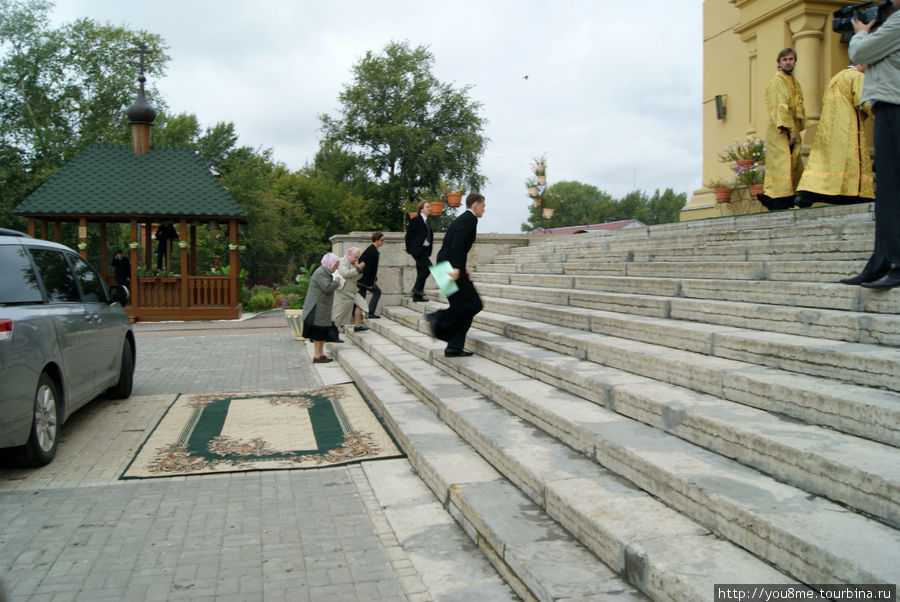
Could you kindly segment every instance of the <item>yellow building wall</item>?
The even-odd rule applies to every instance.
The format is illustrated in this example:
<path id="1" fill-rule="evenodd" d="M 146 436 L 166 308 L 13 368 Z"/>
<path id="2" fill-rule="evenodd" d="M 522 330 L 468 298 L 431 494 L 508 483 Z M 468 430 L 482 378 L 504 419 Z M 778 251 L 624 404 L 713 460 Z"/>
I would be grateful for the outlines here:
<path id="1" fill-rule="evenodd" d="M 831 77 L 848 64 L 847 43 L 840 43 L 840 36 L 832 31 L 832 17 L 835 10 L 855 3 L 841 0 L 705 0 L 703 7 L 703 184 L 716 177 L 730 178 L 732 166 L 718 161 L 718 154 L 725 147 L 750 136 L 765 136 L 767 115 L 764 100 L 765 87 L 776 71 L 776 57 L 781 48 L 792 47 L 799 57 L 793 74 L 802 86 L 808 128 L 802 132 L 804 160 L 808 154 L 817 126 L 824 89 Z M 680 214 L 681 221 L 720 216 L 735 209 L 729 204 L 717 206 L 712 190 L 706 187 L 697 190 Z M 758 202 L 752 200 L 741 204 L 739 213 L 766 211 Z M 723 98 L 726 111 L 724 118 L 718 119 L 715 98 L 718 94 Z"/>

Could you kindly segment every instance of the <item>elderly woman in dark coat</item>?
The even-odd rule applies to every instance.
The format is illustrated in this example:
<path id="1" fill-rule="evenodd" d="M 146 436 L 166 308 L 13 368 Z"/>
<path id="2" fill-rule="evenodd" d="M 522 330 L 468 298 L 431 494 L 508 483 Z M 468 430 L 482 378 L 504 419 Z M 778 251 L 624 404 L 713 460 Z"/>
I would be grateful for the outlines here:
<path id="1" fill-rule="evenodd" d="M 339 257 L 332 253 L 328 253 L 323 256 L 320 267 L 313 272 L 304 302 L 301 318 L 303 323 L 303 336 L 314 342 L 314 363 L 327 363 L 333 360 L 324 355 L 324 341 L 338 341 L 337 330 L 332 321 L 332 308 L 334 292 L 341 284 L 342 279 L 339 274 L 333 278 L 333 274 L 338 267 Z"/>

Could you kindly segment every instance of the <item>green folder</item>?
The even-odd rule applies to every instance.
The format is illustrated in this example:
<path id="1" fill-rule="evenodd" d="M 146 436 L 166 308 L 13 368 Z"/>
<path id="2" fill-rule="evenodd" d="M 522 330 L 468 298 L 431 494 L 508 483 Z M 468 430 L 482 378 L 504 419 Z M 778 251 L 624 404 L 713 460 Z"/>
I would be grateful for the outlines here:
<path id="1" fill-rule="evenodd" d="M 454 269 L 448 261 L 443 261 L 429 267 L 432 276 L 440 291 L 445 297 L 449 297 L 459 290 L 455 281 L 451 279 L 451 273 Z"/>

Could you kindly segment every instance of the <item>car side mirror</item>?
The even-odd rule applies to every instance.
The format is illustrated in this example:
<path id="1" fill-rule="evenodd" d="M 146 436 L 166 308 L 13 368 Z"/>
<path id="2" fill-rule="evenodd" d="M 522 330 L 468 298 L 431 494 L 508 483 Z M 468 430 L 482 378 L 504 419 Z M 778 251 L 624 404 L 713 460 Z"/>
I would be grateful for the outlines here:
<path id="1" fill-rule="evenodd" d="M 126 286 L 120 285 L 114 285 L 109 287 L 111 302 L 117 302 L 124 306 L 126 302 L 129 297 L 129 292 Z"/>

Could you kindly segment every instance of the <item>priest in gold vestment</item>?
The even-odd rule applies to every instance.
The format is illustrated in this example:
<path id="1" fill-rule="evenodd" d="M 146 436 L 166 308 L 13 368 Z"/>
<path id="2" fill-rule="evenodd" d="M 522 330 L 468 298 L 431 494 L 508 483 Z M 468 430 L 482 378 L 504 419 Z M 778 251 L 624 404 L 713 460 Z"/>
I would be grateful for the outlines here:
<path id="1" fill-rule="evenodd" d="M 765 99 L 768 112 L 766 142 L 766 168 L 764 182 L 764 193 L 758 196 L 759 201 L 770 210 L 786 209 L 794 206 L 796 187 L 799 182 L 803 168 L 801 157 L 801 149 L 802 143 L 800 131 L 805 129 L 805 119 L 802 89 L 792 74 L 797 58 L 793 49 L 787 48 L 779 53 L 777 61 L 778 70 L 766 88 Z"/>
<path id="2" fill-rule="evenodd" d="M 833 76 L 824 93 L 821 117 L 806 167 L 798 186 L 797 206 L 808 206 L 815 202 L 838 204 L 850 204 L 874 200 L 874 183 L 871 160 L 867 146 L 863 121 L 870 113 L 870 107 L 861 99 L 865 65 L 852 65 Z"/>

